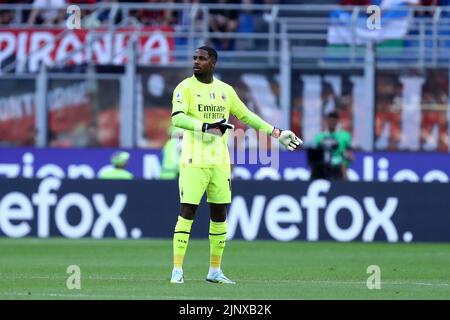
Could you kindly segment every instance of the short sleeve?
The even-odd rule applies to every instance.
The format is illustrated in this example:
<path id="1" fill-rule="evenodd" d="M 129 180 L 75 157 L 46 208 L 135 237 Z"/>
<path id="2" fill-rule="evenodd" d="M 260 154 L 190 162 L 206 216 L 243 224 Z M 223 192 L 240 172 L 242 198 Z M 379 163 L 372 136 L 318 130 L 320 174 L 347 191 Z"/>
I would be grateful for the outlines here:
<path id="1" fill-rule="evenodd" d="M 319 146 L 322 139 L 323 139 L 323 135 L 320 131 L 320 133 L 317 133 L 314 137 L 314 144 L 317 148 Z"/>
<path id="2" fill-rule="evenodd" d="M 346 131 L 345 132 L 345 140 L 346 148 L 351 148 L 351 143 L 352 137 L 350 132 Z"/>
<path id="3" fill-rule="evenodd" d="M 188 111 L 189 101 L 190 100 L 189 91 L 183 84 L 179 84 L 174 90 L 173 94 L 172 105 L 172 114 L 178 112 L 184 112 L 186 115 Z"/>

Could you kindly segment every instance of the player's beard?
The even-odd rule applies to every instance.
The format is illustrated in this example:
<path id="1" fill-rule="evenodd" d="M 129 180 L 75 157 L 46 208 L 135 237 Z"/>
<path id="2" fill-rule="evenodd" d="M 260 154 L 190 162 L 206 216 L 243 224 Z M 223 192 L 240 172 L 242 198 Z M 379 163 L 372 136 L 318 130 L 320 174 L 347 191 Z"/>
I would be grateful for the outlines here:
<path id="1" fill-rule="evenodd" d="M 194 70 L 194 76 L 198 78 L 201 77 L 203 77 L 205 73 L 200 69 L 198 70 Z"/>
<path id="2" fill-rule="evenodd" d="M 207 68 L 201 68 L 203 69 L 195 70 L 194 71 L 194 75 L 197 79 L 198 80 L 202 82 L 209 83 L 212 81 L 212 75 Z"/>

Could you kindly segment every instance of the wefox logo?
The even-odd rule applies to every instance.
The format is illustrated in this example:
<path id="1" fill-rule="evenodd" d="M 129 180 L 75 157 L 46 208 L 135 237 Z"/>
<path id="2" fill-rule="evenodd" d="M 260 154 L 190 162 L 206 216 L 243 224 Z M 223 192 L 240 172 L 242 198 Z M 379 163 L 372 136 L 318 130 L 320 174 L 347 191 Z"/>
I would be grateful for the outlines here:
<path id="1" fill-rule="evenodd" d="M 313 241 L 319 240 L 319 221 L 323 220 L 326 231 L 335 241 L 353 241 L 362 233 L 362 240 L 366 242 L 373 241 L 378 230 L 381 229 L 389 242 L 397 242 L 399 238 L 396 227 L 391 219 L 397 209 L 399 201 L 396 197 L 388 197 L 382 206 L 378 207 L 374 197 L 364 197 L 362 204 L 352 197 L 347 195 L 341 195 L 327 202 L 327 198 L 321 193 L 327 193 L 331 185 L 329 181 L 323 180 L 316 180 L 309 185 L 306 195 L 298 199 L 286 194 L 277 195 L 268 201 L 265 195 L 256 195 L 253 199 L 249 213 L 245 200 L 241 195 L 233 198 L 228 217 L 228 240 L 233 238 L 239 225 L 244 239 L 251 240 L 257 238 L 263 216 L 267 230 L 274 239 L 282 241 L 289 241 L 297 239 L 300 234 L 299 224 L 303 222 L 303 212 L 306 212 L 306 240 Z M 338 214 L 341 211 L 349 212 L 351 216 L 350 226 L 343 228 L 338 223 Z M 407 242 L 412 240 L 411 232 L 405 232 L 403 239 Z M 370 218 L 365 225 L 364 210 Z M 322 210 L 324 218 L 319 217 Z"/>
<path id="2" fill-rule="evenodd" d="M 6 236 L 13 237 L 23 237 L 29 235 L 31 228 L 28 222 L 36 217 L 37 221 L 37 236 L 43 238 L 50 237 L 50 221 L 51 211 L 53 211 L 56 226 L 59 231 L 64 237 L 73 238 L 79 238 L 85 236 L 92 228 L 91 235 L 94 238 L 102 238 L 106 228 L 110 225 L 114 231 L 117 238 L 127 238 L 127 230 L 125 224 L 120 216 L 127 203 L 127 195 L 123 194 L 117 194 L 114 199 L 111 205 L 107 205 L 104 194 L 92 194 L 92 200 L 79 193 L 69 193 L 64 195 L 58 199 L 55 193 L 61 186 L 61 180 L 51 177 L 42 180 L 36 193 L 32 194 L 31 199 L 21 192 L 11 192 L 3 196 L 0 200 L 0 229 Z M 74 206 L 81 214 L 81 219 L 77 225 L 70 224 L 68 220 L 68 210 Z M 94 222 L 95 212 L 99 215 Z M 18 219 L 22 222 L 17 223 Z"/>

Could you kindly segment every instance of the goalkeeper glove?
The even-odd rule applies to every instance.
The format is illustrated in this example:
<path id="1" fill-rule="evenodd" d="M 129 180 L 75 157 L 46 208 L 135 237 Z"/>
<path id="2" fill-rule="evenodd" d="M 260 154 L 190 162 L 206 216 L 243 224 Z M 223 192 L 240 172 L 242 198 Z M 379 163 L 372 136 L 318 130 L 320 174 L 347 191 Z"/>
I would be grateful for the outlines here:
<path id="1" fill-rule="evenodd" d="M 299 146 L 303 145 L 303 141 L 295 135 L 292 131 L 288 130 L 281 130 L 277 128 L 274 128 L 272 132 L 272 136 L 279 139 L 280 143 L 288 149 L 288 150 L 293 151 Z"/>
<path id="2" fill-rule="evenodd" d="M 219 136 L 223 136 L 227 129 L 234 129 L 234 125 L 228 123 L 227 124 L 225 119 L 223 119 L 219 122 L 213 123 L 203 123 L 202 128 L 202 132 L 203 132 Z"/>

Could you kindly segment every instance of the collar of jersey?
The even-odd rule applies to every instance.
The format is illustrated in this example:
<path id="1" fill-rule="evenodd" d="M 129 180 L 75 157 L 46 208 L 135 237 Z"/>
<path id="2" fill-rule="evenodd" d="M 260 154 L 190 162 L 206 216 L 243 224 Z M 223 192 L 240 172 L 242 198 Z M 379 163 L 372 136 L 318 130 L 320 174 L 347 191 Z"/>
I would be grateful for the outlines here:
<path id="1" fill-rule="evenodd" d="M 204 83 L 198 80 L 195 76 L 196 75 L 192 75 L 192 77 L 196 83 L 201 84 L 199 85 L 204 85 L 206 86 L 211 85 L 215 83 L 216 79 L 213 75 L 213 78 L 211 79 L 213 79 L 211 83 Z"/>

